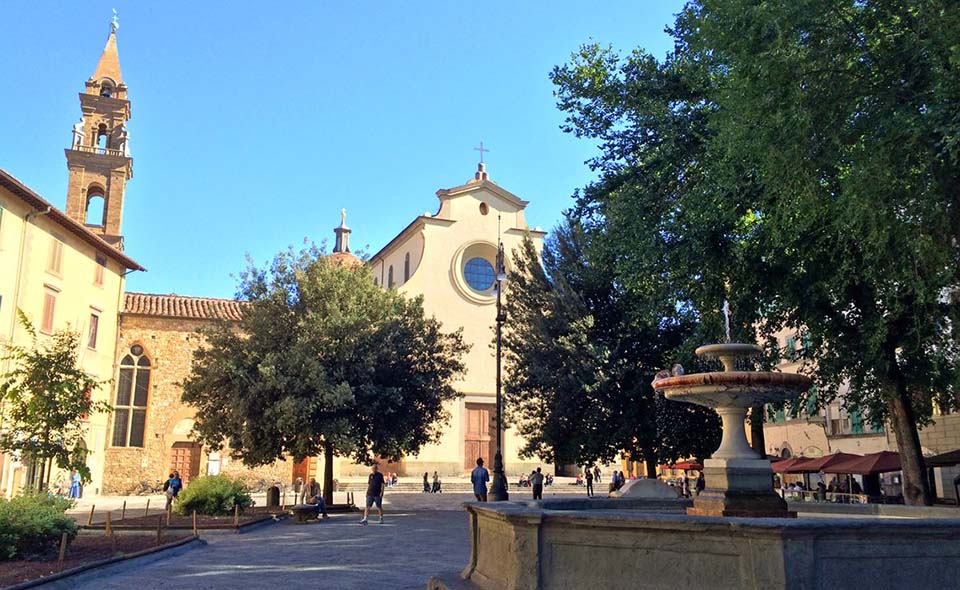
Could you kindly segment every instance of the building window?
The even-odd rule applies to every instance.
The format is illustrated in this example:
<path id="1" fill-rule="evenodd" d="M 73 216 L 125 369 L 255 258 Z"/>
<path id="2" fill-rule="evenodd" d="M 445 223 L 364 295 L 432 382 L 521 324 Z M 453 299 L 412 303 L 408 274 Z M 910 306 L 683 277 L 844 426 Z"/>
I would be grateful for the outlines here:
<path id="1" fill-rule="evenodd" d="M 121 361 L 116 399 L 112 445 L 117 446 L 142 447 L 144 439 L 146 411 L 150 378 L 151 361 L 143 354 L 143 347 L 135 345 Z"/>
<path id="2" fill-rule="evenodd" d="M 107 259 L 105 255 L 97 252 L 96 259 L 94 282 L 94 286 L 103 286 L 104 282 L 104 274 L 107 263 Z"/>
<path id="3" fill-rule="evenodd" d="M 97 341 L 99 318 L 99 311 L 91 311 L 89 324 L 88 343 L 88 348 L 92 349 L 96 349 L 97 345 Z"/>
<path id="4" fill-rule="evenodd" d="M 374 280 L 374 284 L 375 286 L 379 286 L 379 282 L 378 278 L 375 277 Z"/>
<path id="5" fill-rule="evenodd" d="M 44 290 L 44 296 L 41 326 L 41 331 L 50 335 L 53 331 L 57 294 L 57 291 L 49 287 Z"/>
<path id="6" fill-rule="evenodd" d="M 409 280 L 410 272 L 410 254 L 406 252 L 404 263 L 404 282 L 407 282 Z"/>
<path id="7" fill-rule="evenodd" d="M 475 290 L 481 292 L 487 291 L 493 286 L 494 280 L 494 269 L 490 262 L 483 258 L 477 257 L 469 260 L 466 264 L 464 270 L 464 277 L 469 286 Z"/>
<path id="8" fill-rule="evenodd" d="M 58 237 L 52 237 L 51 245 L 49 253 L 47 271 L 59 276 L 61 274 L 62 268 L 63 242 Z"/>
<path id="9" fill-rule="evenodd" d="M 393 266 L 391 265 L 388 270 L 388 288 L 393 288 L 394 284 L 394 279 Z"/>

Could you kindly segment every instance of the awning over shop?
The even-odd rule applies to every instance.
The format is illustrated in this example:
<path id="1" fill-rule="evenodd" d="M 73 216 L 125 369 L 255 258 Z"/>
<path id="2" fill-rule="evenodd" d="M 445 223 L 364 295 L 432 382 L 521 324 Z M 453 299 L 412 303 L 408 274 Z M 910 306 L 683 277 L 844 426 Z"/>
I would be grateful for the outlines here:
<path id="1" fill-rule="evenodd" d="M 818 473 L 825 470 L 825 468 L 837 463 L 862 458 L 861 455 L 840 452 L 820 457 L 803 459 L 794 464 L 786 473 Z"/>
<path id="2" fill-rule="evenodd" d="M 845 461 L 838 462 L 824 468 L 822 471 L 826 473 L 866 475 L 871 475 L 902 470 L 899 454 L 895 452 L 887 451 L 881 451 L 881 452 L 870 454 Z"/>
<path id="3" fill-rule="evenodd" d="M 927 467 L 949 467 L 951 466 L 960 465 L 960 449 L 955 450 L 929 457 L 925 457 L 924 461 Z"/>
<path id="4" fill-rule="evenodd" d="M 789 473 L 791 468 L 798 462 L 804 461 L 804 459 L 799 457 L 794 457 L 776 461 L 771 463 L 771 468 L 774 473 Z"/>

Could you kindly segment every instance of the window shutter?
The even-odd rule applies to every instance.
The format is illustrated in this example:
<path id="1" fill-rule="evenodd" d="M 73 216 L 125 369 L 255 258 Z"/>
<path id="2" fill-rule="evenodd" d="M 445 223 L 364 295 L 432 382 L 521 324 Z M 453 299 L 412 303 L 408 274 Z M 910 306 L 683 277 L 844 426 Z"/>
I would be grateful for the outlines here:
<path id="1" fill-rule="evenodd" d="M 43 314 L 41 326 L 41 332 L 52 333 L 53 331 L 56 298 L 55 294 L 48 291 L 44 295 Z"/>

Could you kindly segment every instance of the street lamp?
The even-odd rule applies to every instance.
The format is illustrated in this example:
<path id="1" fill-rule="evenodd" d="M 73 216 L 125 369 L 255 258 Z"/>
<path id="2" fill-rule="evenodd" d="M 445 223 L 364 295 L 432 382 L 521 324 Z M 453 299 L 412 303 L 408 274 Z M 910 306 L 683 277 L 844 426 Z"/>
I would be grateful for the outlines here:
<path id="1" fill-rule="evenodd" d="M 493 482 L 491 491 L 492 501 L 507 501 L 509 497 L 504 469 L 504 465 L 502 453 L 502 388 L 501 365 L 501 345 L 502 327 L 506 319 L 506 313 L 502 306 L 502 287 L 507 278 L 504 263 L 504 248 L 501 241 L 498 246 L 498 252 L 496 260 L 496 283 L 495 287 L 497 296 L 496 307 L 496 440 L 496 451 L 493 467 Z"/>

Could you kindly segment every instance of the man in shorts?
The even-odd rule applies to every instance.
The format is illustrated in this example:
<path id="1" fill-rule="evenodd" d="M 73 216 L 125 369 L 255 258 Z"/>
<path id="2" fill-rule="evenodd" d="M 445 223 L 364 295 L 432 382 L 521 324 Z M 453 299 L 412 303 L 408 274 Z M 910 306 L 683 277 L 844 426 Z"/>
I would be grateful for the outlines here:
<path id="1" fill-rule="evenodd" d="M 487 502 L 487 483 L 489 480 L 489 473 L 483 466 L 484 462 L 483 458 L 477 458 L 476 463 L 477 467 L 471 472 L 471 481 L 473 485 L 474 493 L 477 501 L 483 502 Z"/>
<path id="2" fill-rule="evenodd" d="M 379 514 L 379 524 L 383 524 L 383 513 L 382 502 L 385 485 L 385 480 L 383 474 L 379 472 L 378 465 L 374 464 L 371 468 L 371 472 L 368 478 L 368 486 L 366 492 L 366 499 L 363 517 L 360 523 L 364 525 L 368 524 L 368 517 L 371 506 L 376 504 Z"/>

